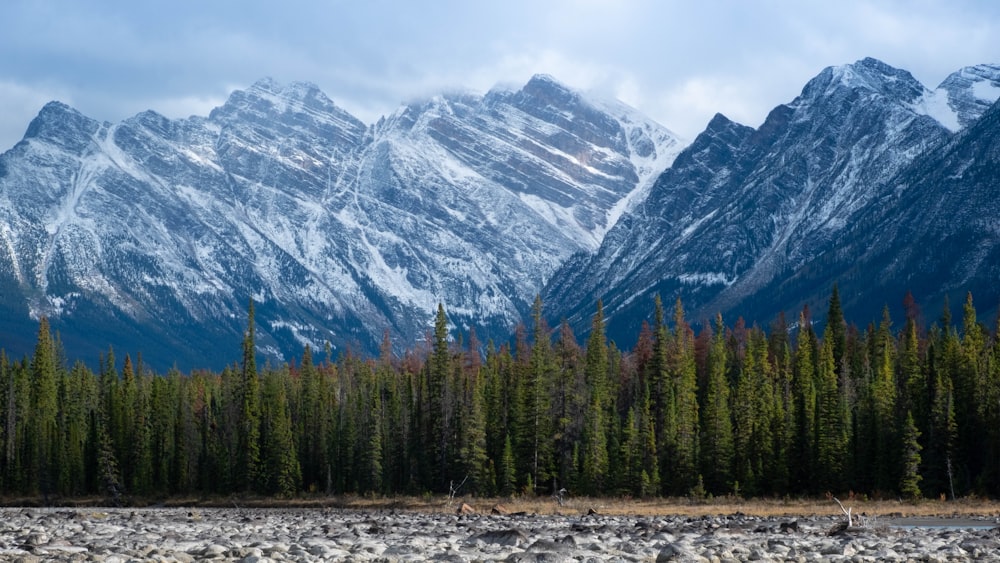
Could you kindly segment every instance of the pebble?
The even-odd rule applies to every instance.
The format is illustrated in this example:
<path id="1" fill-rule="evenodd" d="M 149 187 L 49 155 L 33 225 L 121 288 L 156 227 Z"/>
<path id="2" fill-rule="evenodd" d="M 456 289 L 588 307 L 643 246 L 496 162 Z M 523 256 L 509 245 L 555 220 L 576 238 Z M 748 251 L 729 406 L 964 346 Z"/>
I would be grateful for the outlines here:
<path id="1" fill-rule="evenodd" d="M 851 528 L 829 536 L 838 518 L 757 518 L 743 515 L 693 518 L 680 516 L 636 517 L 601 515 L 558 516 L 454 514 L 454 510 L 430 513 L 308 509 L 113 509 L 89 510 L 0 508 L 0 561 L 174 561 L 219 560 L 258 563 L 287 560 L 490 561 L 546 562 L 553 561 L 860 561 L 1000 561 L 1000 536 L 996 530 L 871 527 Z"/>

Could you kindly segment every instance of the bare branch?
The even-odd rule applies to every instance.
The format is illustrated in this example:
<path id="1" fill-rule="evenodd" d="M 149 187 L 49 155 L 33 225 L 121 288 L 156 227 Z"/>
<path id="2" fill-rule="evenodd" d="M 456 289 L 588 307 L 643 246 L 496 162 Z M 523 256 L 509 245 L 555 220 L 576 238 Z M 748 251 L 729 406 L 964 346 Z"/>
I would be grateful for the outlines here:
<path id="1" fill-rule="evenodd" d="M 848 523 L 848 527 L 853 527 L 852 513 L 851 515 L 852 509 L 845 508 L 841 501 L 835 497 L 831 496 L 832 500 L 834 500 L 840 507 L 845 514 L 847 518 Z"/>

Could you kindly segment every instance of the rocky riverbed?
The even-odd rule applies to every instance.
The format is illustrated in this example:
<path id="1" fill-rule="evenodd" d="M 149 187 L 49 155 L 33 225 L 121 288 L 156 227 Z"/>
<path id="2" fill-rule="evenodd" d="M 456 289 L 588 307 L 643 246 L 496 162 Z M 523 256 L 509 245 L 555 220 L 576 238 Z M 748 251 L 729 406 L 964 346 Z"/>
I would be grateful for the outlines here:
<path id="1" fill-rule="evenodd" d="M 244 561 L 537 561 L 935 561 L 1000 560 L 1000 534 L 993 519 L 923 519 L 899 525 L 884 520 L 871 527 L 842 530 L 843 517 L 764 518 L 740 515 L 711 517 L 668 517 L 490 515 L 311 509 L 193 509 L 171 508 L 129 509 L 0 508 L 0 561 L 189 561 L 210 559 Z"/>

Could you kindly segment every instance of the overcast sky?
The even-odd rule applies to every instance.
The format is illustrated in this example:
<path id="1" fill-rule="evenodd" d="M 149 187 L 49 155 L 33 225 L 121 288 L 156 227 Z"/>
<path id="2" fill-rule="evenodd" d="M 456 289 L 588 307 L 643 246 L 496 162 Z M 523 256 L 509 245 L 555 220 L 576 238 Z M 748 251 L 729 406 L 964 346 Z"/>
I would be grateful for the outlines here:
<path id="1" fill-rule="evenodd" d="M 612 94 L 691 140 L 717 111 L 750 126 L 758 126 L 772 107 L 795 98 L 805 83 L 827 66 L 845 64 L 870 56 L 907 70 L 931 89 L 955 69 L 979 63 L 1000 63 L 1000 2 L 989 0 L 891 1 L 723 0 L 395 0 L 286 0 L 270 3 L 247 0 L 4 0 L 0 13 L 0 152 L 14 145 L 43 104 L 56 98 L 99 120 L 119 121 L 149 108 L 172 118 L 206 114 L 232 92 L 268 75 L 282 82 L 301 80 L 317 83 L 336 103 L 369 124 L 404 102 L 446 90 L 465 89 L 483 93 L 498 83 L 523 85 L 533 73 L 547 73 L 571 87 Z"/>

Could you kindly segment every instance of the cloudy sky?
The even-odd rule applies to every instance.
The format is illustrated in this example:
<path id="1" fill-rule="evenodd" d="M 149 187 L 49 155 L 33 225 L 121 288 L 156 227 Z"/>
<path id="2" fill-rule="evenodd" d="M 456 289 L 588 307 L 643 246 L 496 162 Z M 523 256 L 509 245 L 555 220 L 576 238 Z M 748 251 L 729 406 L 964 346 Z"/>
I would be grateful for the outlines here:
<path id="1" fill-rule="evenodd" d="M 758 126 L 771 108 L 794 98 L 807 80 L 827 66 L 846 64 L 870 55 L 907 71 L 932 88 L 954 70 L 977 63 L 1000 63 L 1000 2 L 989 0 L 812 1 L 802 0 L 506 0 L 499 2 L 472 0 L 283 0 L 279 3 L 245 0 L 93 0 L 4 0 L 0 15 L 0 152 L 20 140 L 30 120 L 47 101 L 58 98 L 94 118 L 115 122 L 150 108 L 172 118 L 206 114 L 232 92 L 268 75 L 284 83 L 299 79 L 316 83 L 337 103 L 368 123 L 405 102 L 445 90 L 463 89 L 484 92 L 497 84 L 522 84 L 534 73 L 547 73 L 573 88 L 609 93 L 636 107 L 690 140 L 717 111 L 748 125 Z"/>

